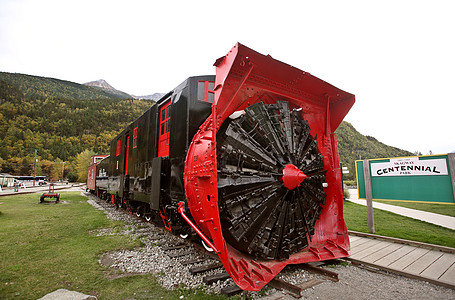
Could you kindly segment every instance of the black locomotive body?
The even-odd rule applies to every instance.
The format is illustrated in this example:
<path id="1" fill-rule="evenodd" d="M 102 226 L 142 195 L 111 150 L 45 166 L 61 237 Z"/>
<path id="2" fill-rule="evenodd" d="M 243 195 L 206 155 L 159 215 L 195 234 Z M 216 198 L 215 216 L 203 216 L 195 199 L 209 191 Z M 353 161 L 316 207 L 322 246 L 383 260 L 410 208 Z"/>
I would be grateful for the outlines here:
<path id="1" fill-rule="evenodd" d="M 236 43 L 228 54 L 215 61 L 216 76 L 204 76 L 190 77 L 161 99 L 111 141 L 109 156 L 88 168 L 96 167 L 95 187 L 93 192 L 116 205 L 183 237 L 193 233 L 201 238 L 219 257 L 226 271 L 240 288 L 248 290 L 259 290 L 272 279 L 287 265 L 346 257 L 351 253 L 347 228 L 343 218 L 343 201 L 340 165 L 335 131 L 354 103 L 355 96 L 339 89 L 310 74 Z M 86 186 L 92 186 L 94 171 L 90 171 Z"/>
<path id="2" fill-rule="evenodd" d="M 211 113 L 211 105 L 213 101 L 213 93 L 215 76 L 198 76 L 188 78 L 174 89 L 165 95 L 141 116 L 128 126 L 110 142 L 110 155 L 97 165 L 96 191 L 99 196 L 111 200 L 115 204 L 128 209 L 139 216 L 161 222 L 170 230 L 183 233 L 180 219 L 177 212 L 177 203 L 185 200 L 184 183 L 183 176 L 186 154 L 193 137 L 201 125 Z"/>

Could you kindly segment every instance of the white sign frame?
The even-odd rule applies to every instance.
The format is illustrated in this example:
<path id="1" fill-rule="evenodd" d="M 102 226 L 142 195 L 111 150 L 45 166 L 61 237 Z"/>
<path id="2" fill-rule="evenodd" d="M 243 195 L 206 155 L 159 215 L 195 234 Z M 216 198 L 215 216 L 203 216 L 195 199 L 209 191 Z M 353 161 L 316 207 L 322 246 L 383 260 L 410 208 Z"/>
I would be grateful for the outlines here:
<path id="1" fill-rule="evenodd" d="M 392 159 L 388 162 L 375 163 L 371 162 L 371 176 L 379 177 L 396 176 L 427 176 L 448 175 L 448 171 L 446 159 L 435 159 L 421 160 L 417 157 L 412 157 L 410 158 Z"/>

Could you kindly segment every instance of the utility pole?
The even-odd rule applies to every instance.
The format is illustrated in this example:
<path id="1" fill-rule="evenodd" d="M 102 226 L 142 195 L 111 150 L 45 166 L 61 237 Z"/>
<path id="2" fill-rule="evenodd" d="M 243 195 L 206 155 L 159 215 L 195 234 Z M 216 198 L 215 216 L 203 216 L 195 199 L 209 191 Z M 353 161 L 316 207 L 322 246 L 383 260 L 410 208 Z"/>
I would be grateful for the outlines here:
<path id="1" fill-rule="evenodd" d="M 33 182 L 33 186 L 35 186 L 36 174 L 36 165 L 37 149 L 35 149 L 34 160 L 34 175 Z"/>
<path id="2" fill-rule="evenodd" d="M 62 171 L 62 184 L 64 180 L 64 167 L 65 163 L 63 160 L 62 164 L 63 162 Z"/>

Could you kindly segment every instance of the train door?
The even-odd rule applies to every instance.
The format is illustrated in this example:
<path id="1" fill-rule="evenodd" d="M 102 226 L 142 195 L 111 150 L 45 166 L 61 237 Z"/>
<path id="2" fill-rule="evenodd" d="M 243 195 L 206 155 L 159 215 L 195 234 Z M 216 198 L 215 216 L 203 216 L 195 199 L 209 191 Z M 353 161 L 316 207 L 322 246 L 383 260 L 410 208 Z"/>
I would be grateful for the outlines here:
<path id="1" fill-rule="evenodd" d="M 129 152 L 130 137 L 131 136 L 127 135 L 126 140 L 125 161 L 124 171 L 124 175 L 128 175 L 128 168 Z"/>
<path id="2" fill-rule="evenodd" d="M 128 133 L 125 138 L 125 147 L 122 149 L 125 149 L 123 157 L 124 161 L 123 166 L 124 167 L 123 171 L 120 175 L 119 191 L 119 196 L 124 198 L 125 200 L 128 196 L 129 190 L 129 175 L 128 171 L 129 159 L 129 150 L 130 136 Z"/>
<path id="3" fill-rule="evenodd" d="M 159 120 L 158 139 L 158 157 L 164 157 L 169 156 L 169 146 L 170 130 L 169 125 L 170 127 L 170 116 L 169 112 L 170 104 L 170 100 L 166 101 L 160 108 Z"/>

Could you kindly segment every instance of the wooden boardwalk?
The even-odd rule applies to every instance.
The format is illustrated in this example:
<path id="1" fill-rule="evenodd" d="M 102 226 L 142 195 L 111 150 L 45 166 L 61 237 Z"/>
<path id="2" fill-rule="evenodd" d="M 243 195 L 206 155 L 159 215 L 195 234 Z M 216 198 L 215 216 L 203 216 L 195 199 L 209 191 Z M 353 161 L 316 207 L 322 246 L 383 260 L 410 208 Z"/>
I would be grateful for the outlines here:
<path id="1" fill-rule="evenodd" d="M 455 289 L 455 249 L 446 247 L 440 247 L 427 244 L 412 242 L 403 240 L 350 232 L 351 252 L 350 260 L 354 263 L 367 265 L 409 277 L 423 280 Z"/>

